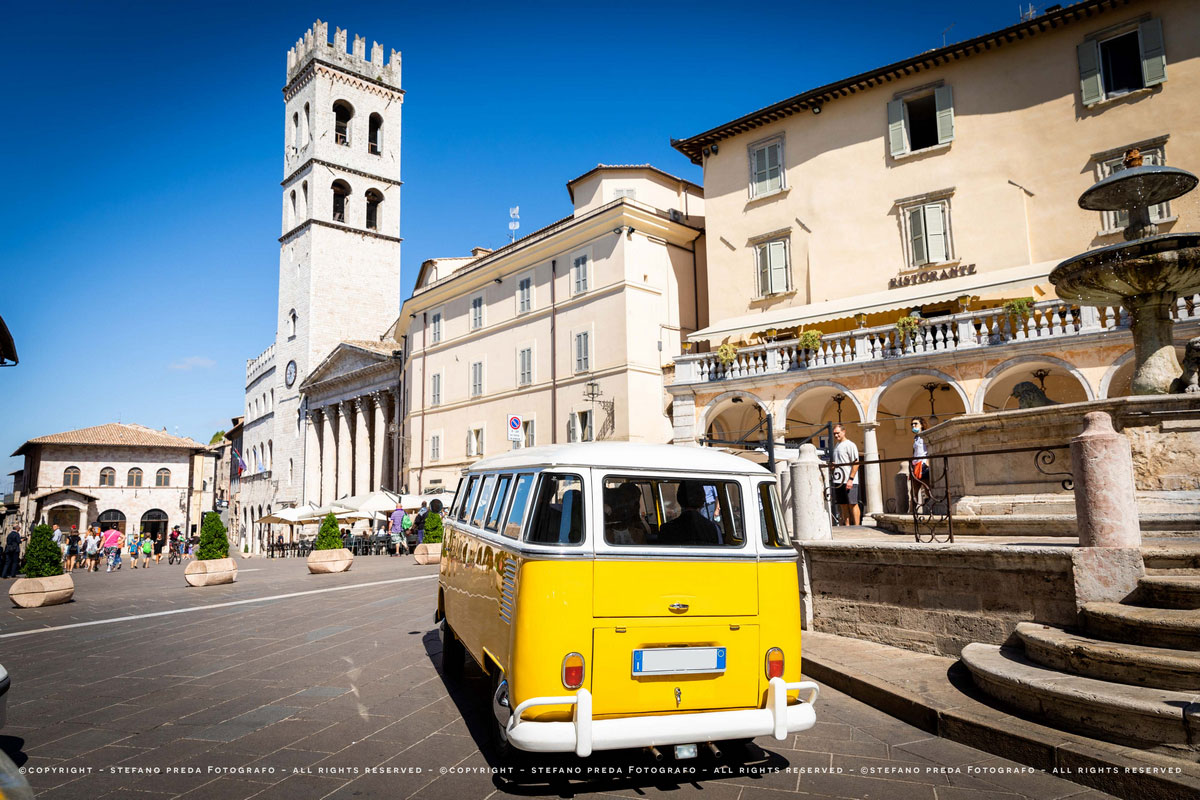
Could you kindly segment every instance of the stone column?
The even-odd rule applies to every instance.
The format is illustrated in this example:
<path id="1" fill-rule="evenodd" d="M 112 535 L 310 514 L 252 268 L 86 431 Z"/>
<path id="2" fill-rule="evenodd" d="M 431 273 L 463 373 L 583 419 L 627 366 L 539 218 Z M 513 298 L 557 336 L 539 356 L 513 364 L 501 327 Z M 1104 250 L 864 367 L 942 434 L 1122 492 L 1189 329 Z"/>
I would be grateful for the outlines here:
<path id="1" fill-rule="evenodd" d="M 672 401 L 673 443 L 679 445 L 696 445 L 696 420 L 695 399 L 694 395 L 676 395 Z"/>
<path id="2" fill-rule="evenodd" d="M 815 446 L 810 443 L 801 445 L 798 459 L 791 467 L 792 515 L 792 535 L 794 541 L 831 540 L 832 534 L 829 510 L 826 504 L 826 487 L 820 460 Z"/>
<path id="3" fill-rule="evenodd" d="M 390 446 L 389 470 L 387 474 L 387 482 L 398 489 L 401 484 L 401 464 L 402 458 L 400 444 L 400 440 L 402 436 L 402 398 L 400 392 L 396 390 L 391 392 L 392 402 L 392 420 L 396 432 L 390 439 Z M 415 490 L 420 492 L 420 486 Z"/>
<path id="4" fill-rule="evenodd" d="M 870 515 L 883 513 L 882 479 L 880 465 L 868 463 L 862 467 L 861 473 L 862 477 L 860 484 L 865 491 L 865 514 Z M 863 461 L 878 461 L 879 457 L 877 438 L 878 422 L 865 422 L 860 425 L 863 432 Z"/>
<path id="5" fill-rule="evenodd" d="M 383 395 L 380 391 L 372 395 L 374 409 L 372 433 L 372 468 L 371 491 L 381 490 L 384 485 L 384 456 L 388 440 L 387 435 L 387 418 Z"/>
<path id="6" fill-rule="evenodd" d="M 353 495 L 364 494 L 370 492 L 370 476 L 371 456 L 370 437 L 368 431 L 368 398 L 364 396 L 354 399 L 355 415 Z"/>
<path id="7" fill-rule="evenodd" d="M 320 477 L 320 491 L 319 504 L 323 505 L 335 498 L 336 484 L 336 434 L 334 414 L 336 410 L 334 406 L 327 406 L 322 411 L 322 435 Z"/>
<path id="8" fill-rule="evenodd" d="M 304 502 L 313 502 L 320 505 L 321 449 L 319 431 L 319 411 L 314 410 L 307 413 L 305 420 L 305 449 L 303 461 L 303 470 Z"/>
<path id="9" fill-rule="evenodd" d="M 353 449 L 352 434 L 353 402 L 346 400 L 339 403 L 338 407 L 339 413 L 337 444 L 336 475 L 335 493 L 333 499 L 352 493 Z"/>

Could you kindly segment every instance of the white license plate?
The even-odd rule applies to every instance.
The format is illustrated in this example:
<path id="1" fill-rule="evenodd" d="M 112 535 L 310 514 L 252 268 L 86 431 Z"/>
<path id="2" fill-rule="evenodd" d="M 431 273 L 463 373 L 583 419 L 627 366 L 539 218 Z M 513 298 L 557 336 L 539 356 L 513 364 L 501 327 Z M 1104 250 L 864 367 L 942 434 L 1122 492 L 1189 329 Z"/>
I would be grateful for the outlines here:
<path id="1" fill-rule="evenodd" d="M 633 651 L 632 673 L 634 676 L 706 673 L 723 673 L 726 668 L 726 649 L 714 647 L 682 647 L 680 648 L 662 648 L 638 649 Z"/>

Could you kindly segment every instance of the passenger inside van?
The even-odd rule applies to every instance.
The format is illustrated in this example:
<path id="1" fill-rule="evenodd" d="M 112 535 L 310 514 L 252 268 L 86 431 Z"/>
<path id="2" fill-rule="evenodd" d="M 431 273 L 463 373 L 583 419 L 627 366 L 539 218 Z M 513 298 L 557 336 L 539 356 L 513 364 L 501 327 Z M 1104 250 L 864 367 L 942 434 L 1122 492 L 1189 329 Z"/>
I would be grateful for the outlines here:
<path id="1" fill-rule="evenodd" d="M 700 511 L 705 507 L 707 498 L 704 486 L 698 481 L 687 480 L 680 482 L 676 494 L 676 500 L 681 509 L 680 514 L 675 518 L 663 524 L 659 532 L 658 543 L 664 545 L 689 546 L 718 546 L 723 543 L 720 530 L 715 523 Z"/>
<path id="2" fill-rule="evenodd" d="M 609 544 L 624 545 L 642 545 L 647 543 L 650 533 L 640 514 L 641 493 L 637 485 L 631 482 L 626 482 L 614 487 L 609 486 L 604 489 L 605 507 L 605 539 Z"/>

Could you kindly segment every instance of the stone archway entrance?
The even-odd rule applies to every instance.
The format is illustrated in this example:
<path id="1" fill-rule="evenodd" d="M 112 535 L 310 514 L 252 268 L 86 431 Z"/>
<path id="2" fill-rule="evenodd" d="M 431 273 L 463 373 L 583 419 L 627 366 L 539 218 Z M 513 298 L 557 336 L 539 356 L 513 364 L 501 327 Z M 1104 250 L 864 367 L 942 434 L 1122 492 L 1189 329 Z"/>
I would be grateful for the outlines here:
<path id="1" fill-rule="evenodd" d="M 47 512 L 47 524 L 52 525 L 57 524 L 61 530 L 68 531 L 74 526 L 82 530 L 80 519 L 81 515 L 81 511 L 78 507 L 69 505 L 61 505 L 51 508 Z"/>
<path id="2" fill-rule="evenodd" d="M 143 514 L 140 523 L 141 530 L 155 538 L 161 533 L 165 538 L 168 528 L 168 516 L 164 511 L 157 509 L 151 509 Z"/>

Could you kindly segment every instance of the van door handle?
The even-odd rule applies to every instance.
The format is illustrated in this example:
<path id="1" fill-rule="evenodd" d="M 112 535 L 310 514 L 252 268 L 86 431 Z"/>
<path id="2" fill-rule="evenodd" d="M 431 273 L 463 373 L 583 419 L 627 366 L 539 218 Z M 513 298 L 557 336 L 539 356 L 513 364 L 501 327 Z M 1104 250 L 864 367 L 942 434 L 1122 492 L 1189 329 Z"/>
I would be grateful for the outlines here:
<path id="1" fill-rule="evenodd" d="M 689 604 L 679 603 L 673 603 L 668 606 L 670 611 L 680 613 L 686 612 L 689 608 Z"/>

